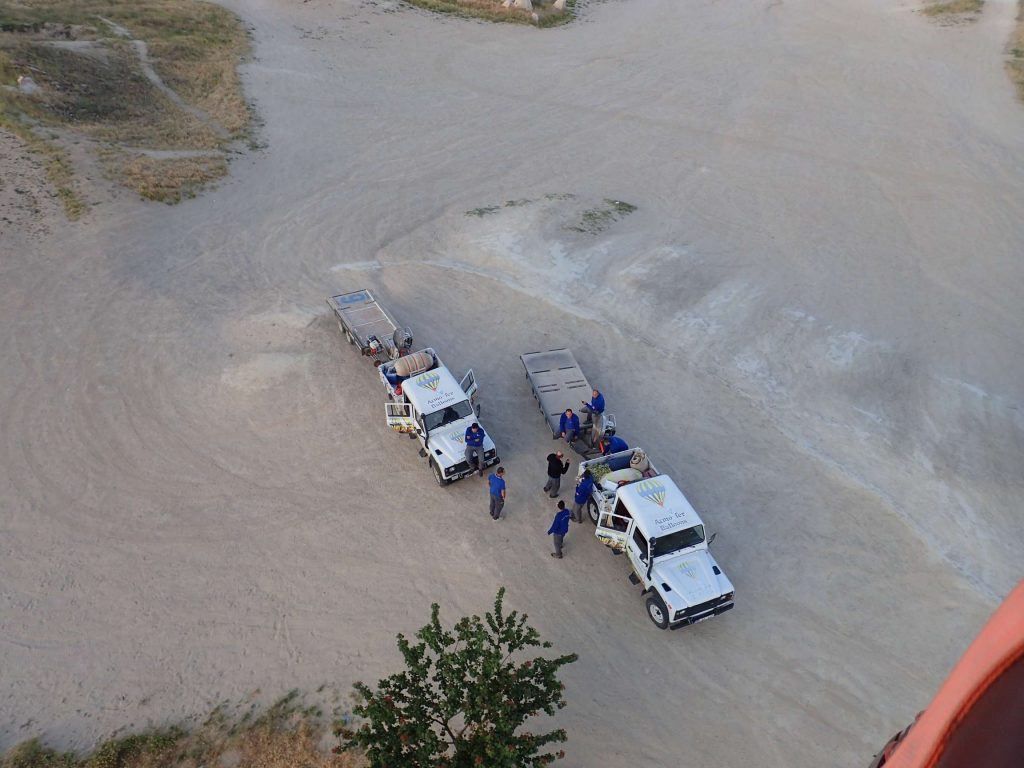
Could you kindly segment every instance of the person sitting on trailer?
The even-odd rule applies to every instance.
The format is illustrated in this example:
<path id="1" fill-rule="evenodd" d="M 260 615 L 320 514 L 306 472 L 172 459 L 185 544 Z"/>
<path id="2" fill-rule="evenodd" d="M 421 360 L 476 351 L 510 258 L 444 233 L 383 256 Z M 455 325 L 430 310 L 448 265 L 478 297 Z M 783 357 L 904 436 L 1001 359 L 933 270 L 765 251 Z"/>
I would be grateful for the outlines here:
<path id="1" fill-rule="evenodd" d="M 472 471 L 475 467 L 479 473 L 479 477 L 483 477 L 486 464 L 484 456 L 485 452 L 483 446 L 485 433 L 478 423 L 473 422 L 465 431 L 465 442 L 466 446 L 465 453 L 466 462 Z"/>
<path id="2" fill-rule="evenodd" d="M 588 441 L 589 445 L 593 446 L 597 443 L 603 431 L 603 415 L 605 408 L 605 400 L 603 395 L 595 388 L 592 392 L 592 398 L 589 404 L 582 400 L 582 411 L 591 415 L 592 419 L 592 426 Z"/>
<path id="3" fill-rule="evenodd" d="M 622 438 L 615 435 L 614 431 L 609 430 L 606 434 L 603 442 L 602 455 L 604 456 L 625 451 L 629 449 L 628 444 Z"/>
<path id="4" fill-rule="evenodd" d="M 559 427 L 560 436 L 566 439 L 567 443 L 571 443 L 579 436 L 580 426 L 579 417 L 569 408 L 561 415 Z"/>

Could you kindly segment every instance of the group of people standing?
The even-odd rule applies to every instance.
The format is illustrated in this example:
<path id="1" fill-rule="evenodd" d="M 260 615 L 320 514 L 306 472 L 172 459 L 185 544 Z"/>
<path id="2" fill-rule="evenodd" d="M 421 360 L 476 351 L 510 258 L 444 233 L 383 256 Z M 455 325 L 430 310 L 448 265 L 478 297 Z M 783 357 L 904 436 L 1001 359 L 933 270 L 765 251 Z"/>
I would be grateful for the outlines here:
<path id="1" fill-rule="evenodd" d="M 547 533 L 553 537 L 554 548 L 551 557 L 562 559 L 564 539 L 568 532 L 571 520 L 583 524 L 586 506 L 595 484 L 590 470 L 585 470 L 578 479 L 574 490 L 571 510 L 563 500 L 558 501 L 554 518 Z M 605 408 L 604 396 L 594 388 L 590 403 L 582 402 L 582 411 L 592 416 L 592 429 L 587 437 L 589 447 L 599 447 L 603 456 L 626 450 L 629 446 L 611 430 L 609 435 L 605 433 L 603 416 Z M 560 450 L 547 455 L 546 481 L 543 490 L 553 499 L 560 495 L 561 478 L 568 472 L 571 464 Z M 488 477 L 489 514 L 493 520 L 500 520 L 507 493 L 504 467 L 499 466 Z M 483 430 L 475 423 L 465 431 L 466 459 L 471 468 L 477 468 L 483 477 L 484 458 L 483 453 Z M 568 408 L 560 418 L 558 438 L 564 439 L 570 445 L 581 436 L 580 417 Z"/>

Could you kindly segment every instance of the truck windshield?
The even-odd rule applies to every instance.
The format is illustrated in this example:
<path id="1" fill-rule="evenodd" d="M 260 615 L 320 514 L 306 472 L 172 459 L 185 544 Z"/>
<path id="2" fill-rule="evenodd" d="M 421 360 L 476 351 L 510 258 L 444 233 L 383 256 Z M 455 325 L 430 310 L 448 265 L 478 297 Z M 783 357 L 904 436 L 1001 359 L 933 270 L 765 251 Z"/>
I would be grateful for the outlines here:
<path id="1" fill-rule="evenodd" d="M 703 525 L 698 525 L 691 528 L 677 531 L 655 539 L 653 547 L 652 554 L 655 558 L 686 548 L 694 546 L 703 542 L 705 537 Z"/>
<path id="2" fill-rule="evenodd" d="M 427 415 L 424 418 L 425 429 L 429 432 L 455 422 L 472 415 L 473 410 L 468 400 L 464 400 Z"/>

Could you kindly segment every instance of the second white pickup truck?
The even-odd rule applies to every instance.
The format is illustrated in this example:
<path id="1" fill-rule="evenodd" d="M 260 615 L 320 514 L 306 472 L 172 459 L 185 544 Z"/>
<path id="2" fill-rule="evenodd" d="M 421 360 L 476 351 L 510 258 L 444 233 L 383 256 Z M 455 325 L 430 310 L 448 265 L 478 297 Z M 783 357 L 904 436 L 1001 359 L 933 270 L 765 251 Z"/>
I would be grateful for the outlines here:
<path id="1" fill-rule="evenodd" d="M 631 582 L 642 586 L 649 618 L 657 627 L 676 629 L 714 617 L 734 607 L 734 588 L 707 548 L 715 536 L 708 538 L 702 520 L 671 478 L 658 473 L 640 449 L 634 449 L 583 462 L 579 465 L 579 475 L 590 469 L 596 480 L 588 505 L 588 513 L 595 524 L 597 538 L 617 554 L 626 553 L 632 568 Z"/>

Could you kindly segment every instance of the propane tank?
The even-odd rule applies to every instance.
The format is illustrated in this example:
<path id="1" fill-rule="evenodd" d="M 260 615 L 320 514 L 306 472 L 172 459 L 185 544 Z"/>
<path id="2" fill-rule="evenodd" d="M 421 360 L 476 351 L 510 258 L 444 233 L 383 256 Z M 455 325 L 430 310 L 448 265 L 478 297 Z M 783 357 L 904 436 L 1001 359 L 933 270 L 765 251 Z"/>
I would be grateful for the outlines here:
<path id="1" fill-rule="evenodd" d="M 425 351 L 420 351 L 410 355 L 399 357 L 395 362 L 394 370 L 397 375 L 403 378 L 408 378 L 419 374 L 429 370 L 433 367 L 435 362 L 432 354 Z"/>

